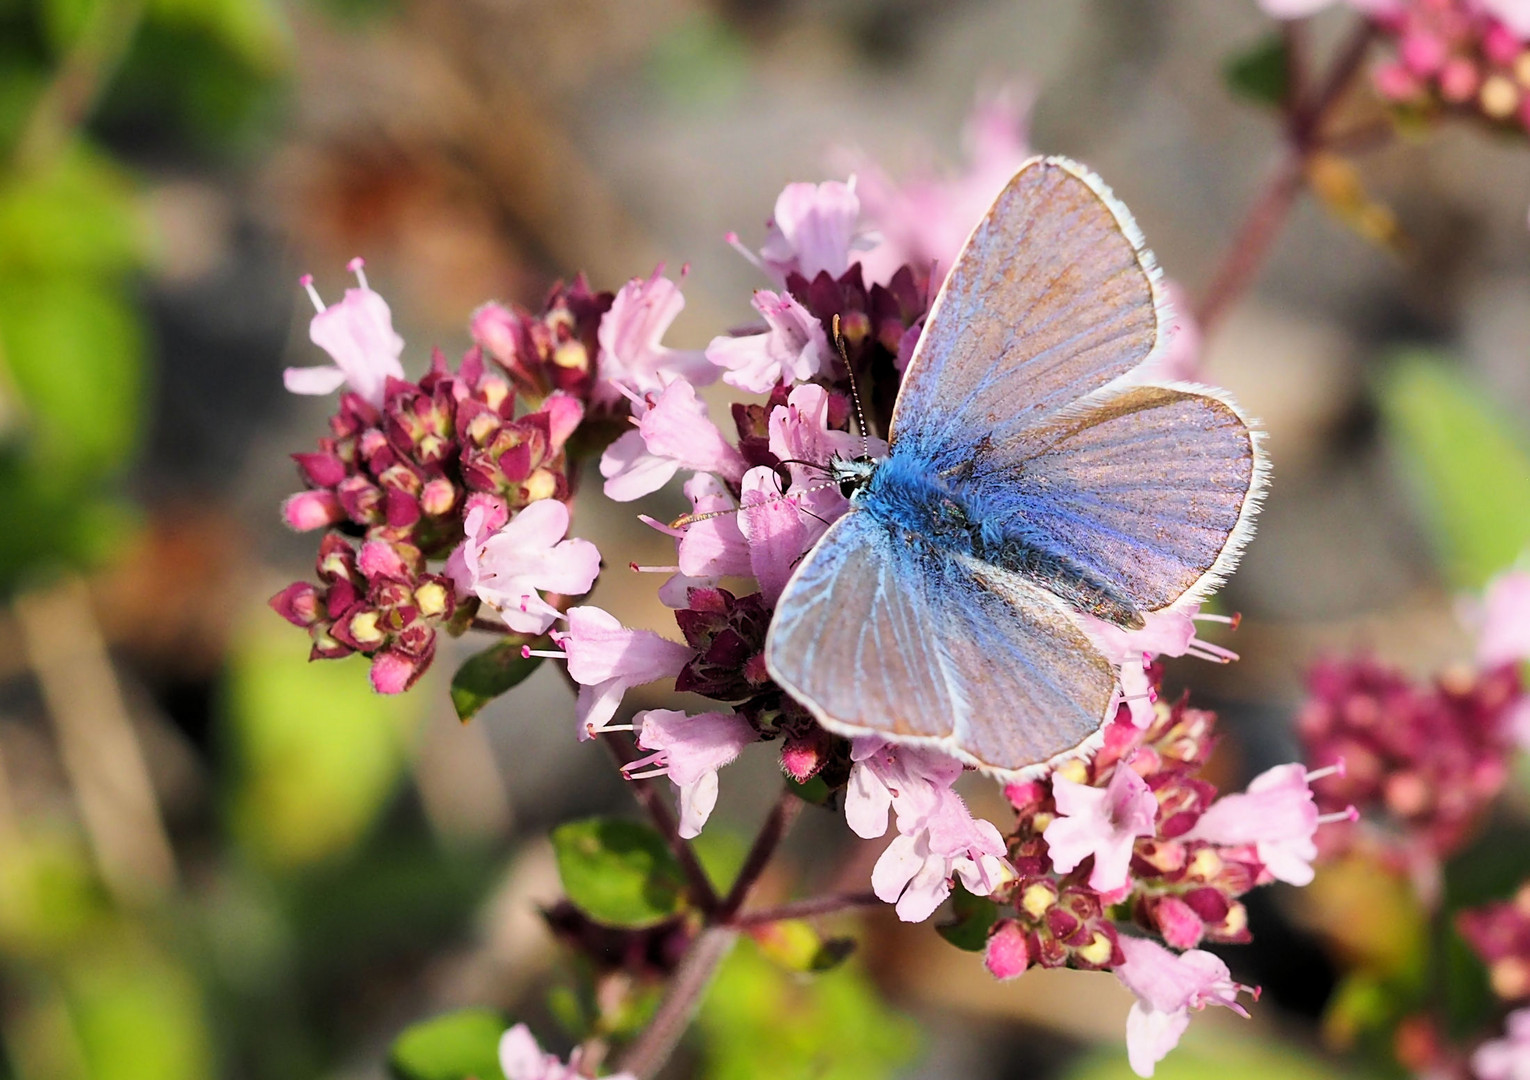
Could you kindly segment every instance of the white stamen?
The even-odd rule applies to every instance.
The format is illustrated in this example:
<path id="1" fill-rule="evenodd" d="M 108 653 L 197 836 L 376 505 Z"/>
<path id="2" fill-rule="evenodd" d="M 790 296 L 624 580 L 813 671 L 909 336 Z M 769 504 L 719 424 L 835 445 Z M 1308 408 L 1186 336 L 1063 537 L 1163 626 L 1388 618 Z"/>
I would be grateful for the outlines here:
<path id="1" fill-rule="evenodd" d="M 762 262 L 757 255 L 742 244 L 737 233 L 729 232 L 724 237 L 725 241 L 751 264 L 762 272 L 768 272 Z"/>
<path id="2" fill-rule="evenodd" d="M 369 290 L 369 286 L 364 271 L 364 260 L 359 256 L 354 258 L 347 264 L 347 268 L 350 272 L 354 273 L 357 278 L 361 288 Z"/>
<path id="3" fill-rule="evenodd" d="M 1316 770 L 1305 771 L 1305 778 L 1308 783 L 1332 775 L 1336 775 L 1342 777 L 1346 775 L 1346 767 L 1342 757 L 1332 765 Z"/>
<path id="4" fill-rule="evenodd" d="M 635 572 L 676 574 L 680 572 L 679 566 L 642 566 L 635 563 L 629 563 L 629 569 Z"/>
<path id="5" fill-rule="evenodd" d="M 1321 825 L 1342 822 L 1357 822 L 1361 816 L 1355 806 L 1350 805 L 1343 811 L 1322 815 L 1317 818 L 1317 824 Z"/>
<path id="6" fill-rule="evenodd" d="M 537 657 L 562 660 L 567 659 L 567 654 L 560 650 L 534 650 L 527 646 L 523 646 L 521 652 L 522 659 L 528 659 L 532 657 Z"/>
<path id="7" fill-rule="evenodd" d="M 322 313 L 327 309 L 319 295 L 313 283 L 313 278 L 311 274 L 305 274 L 300 279 L 300 284 L 307 292 L 317 312 Z"/>

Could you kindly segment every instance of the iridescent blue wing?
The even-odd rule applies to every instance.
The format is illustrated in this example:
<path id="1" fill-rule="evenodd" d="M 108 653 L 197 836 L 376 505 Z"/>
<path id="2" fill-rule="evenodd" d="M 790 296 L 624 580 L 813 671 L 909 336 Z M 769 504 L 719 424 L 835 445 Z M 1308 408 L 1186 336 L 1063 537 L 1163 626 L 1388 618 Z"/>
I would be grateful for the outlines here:
<path id="1" fill-rule="evenodd" d="M 1063 158 L 1036 158 L 1020 168 L 971 235 L 936 298 L 903 379 L 891 426 L 893 450 L 912 449 L 938 473 L 965 460 L 981 445 L 1003 448 L 1021 431 L 1064 409 L 1140 364 L 1153 350 L 1161 335 L 1155 268 L 1129 215 L 1093 173 Z"/>
<path id="2" fill-rule="evenodd" d="M 834 524 L 795 573 L 779 601 L 766 642 L 765 657 L 771 676 L 830 730 L 846 736 L 872 735 L 935 748 L 979 767 L 1002 772 L 1017 770 L 1076 748 L 1101 726 L 1116 690 L 1115 670 L 1078 628 L 1060 601 L 1037 587 L 997 569 L 964 561 L 896 531 L 864 512 L 854 511 Z"/>
<path id="3" fill-rule="evenodd" d="M 1161 609 L 1186 596 L 1196 600 L 1217 586 L 1233 568 L 1249 535 L 1265 469 L 1262 450 L 1235 406 L 1212 395 L 1169 387 L 1139 386 L 1054 417 L 1028 430 L 1003 454 L 976 455 L 969 468 L 947 477 L 952 484 L 981 500 L 984 517 L 1012 535 L 1044 536 L 1046 544 L 1114 586 L 1139 612 Z"/>
<path id="4" fill-rule="evenodd" d="M 1159 610 L 1184 596 L 1201 596 L 1230 572 L 1247 537 L 1264 467 L 1262 452 L 1235 405 L 1194 388 L 1105 387 L 1141 364 L 1160 343 L 1162 319 L 1155 264 L 1129 214 L 1091 172 L 1064 159 L 1046 158 L 1022 166 L 969 239 L 934 305 L 904 379 L 891 430 L 893 456 L 921 462 L 967 499 L 987 524 L 1052 557 L 1081 565 L 1139 611 Z"/>

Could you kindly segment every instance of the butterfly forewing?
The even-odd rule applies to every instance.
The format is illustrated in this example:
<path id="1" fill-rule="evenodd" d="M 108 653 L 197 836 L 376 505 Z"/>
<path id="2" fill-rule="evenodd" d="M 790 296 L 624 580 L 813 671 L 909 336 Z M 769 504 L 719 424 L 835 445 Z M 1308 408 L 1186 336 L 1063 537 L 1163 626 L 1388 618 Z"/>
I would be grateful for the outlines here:
<path id="1" fill-rule="evenodd" d="M 1129 217 L 1093 174 L 1063 159 L 1037 158 L 1017 172 L 969 238 L 937 296 L 902 382 L 890 433 L 896 450 L 907 443 L 939 472 L 988 445 L 1002 446 L 1025 428 L 1061 410 L 1138 365 L 1153 351 L 1160 332 L 1151 262 Z"/>
<path id="2" fill-rule="evenodd" d="M 854 511 L 830 529 L 797 572 L 777 608 L 765 649 L 771 677 L 806 705 L 828 729 L 847 736 L 876 735 L 933 746 L 970 763 L 998 772 L 1014 771 L 1076 748 L 1101 725 L 1116 687 L 1114 671 L 1053 598 L 1026 582 L 961 560 L 897 532 L 868 513 Z"/>

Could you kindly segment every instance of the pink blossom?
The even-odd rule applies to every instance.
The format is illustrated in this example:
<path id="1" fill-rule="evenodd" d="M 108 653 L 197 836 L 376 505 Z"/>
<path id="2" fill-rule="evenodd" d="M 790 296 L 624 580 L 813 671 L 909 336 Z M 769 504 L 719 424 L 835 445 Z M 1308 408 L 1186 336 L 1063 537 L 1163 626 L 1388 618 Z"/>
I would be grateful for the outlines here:
<path id="1" fill-rule="evenodd" d="M 951 786 L 962 771 L 960 763 L 935 752 L 888 744 L 877 737 L 855 739 L 851 745 L 854 764 L 845 797 L 846 819 L 854 832 L 869 839 L 886 833 L 888 808 L 893 808 L 900 835 L 888 846 L 872 871 L 873 892 L 886 902 L 893 903 L 901 920 L 915 922 L 926 920 L 949 894 L 951 878 L 960 877 L 969 891 L 985 896 L 1013 873 L 1002 860 L 1005 850 L 1002 836 L 989 821 L 974 818 Z"/>
<path id="2" fill-rule="evenodd" d="M 1479 665 L 1488 668 L 1530 660 L 1530 570 L 1516 569 L 1500 574 L 1487 585 L 1479 612 L 1472 612 L 1478 625 L 1476 656 Z"/>
<path id="3" fill-rule="evenodd" d="M 742 485 L 739 527 L 748 544 L 751 570 L 768 605 L 775 605 L 802 556 L 822 534 L 826 526 L 804 514 L 799 506 L 801 496 L 795 493 L 782 496 L 779 478 L 773 468 L 760 466 L 746 472 Z"/>
<path id="4" fill-rule="evenodd" d="M 1258 858 L 1273 877 L 1297 886 L 1307 886 L 1315 877 L 1311 864 L 1318 854 L 1313 838 L 1318 825 L 1322 823 L 1310 786 L 1312 780 L 1331 771 L 1310 774 L 1301 763 L 1294 763 L 1270 768 L 1250 782 L 1246 793 L 1226 795 L 1211 805 L 1183 838 L 1190 840 L 1197 839 L 1228 846 L 1254 844 Z"/>
<path id="5" fill-rule="evenodd" d="M 1127 1020 L 1127 1048 L 1131 1069 L 1141 1077 L 1152 1077 L 1156 1063 L 1175 1047 L 1189 1023 L 1189 1011 L 1202 1009 L 1209 1004 L 1224 1006 L 1247 1018 L 1247 1011 L 1237 1002 L 1237 995 L 1250 989 L 1232 981 L 1227 966 L 1213 954 L 1197 949 L 1179 955 L 1148 939 L 1122 935 L 1118 941 L 1126 962 L 1113 969 L 1120 980 L 1137 998 Z"/>
<path id="6" fill-rule="evenodd" d="M 517 1024 L 504 1033 L 499 1043 L 498 1056 L 501 1071 L 507 1080 L 584 1080 L 586 1074 L 579 1066 L 577 1049 L 567 1065 L 554 1055 L 544 1053 L 525 1024 Z M 630 1072 L 608 1075 L 604 1080 L 636 1080 Z"/>
<path id="7" fill-rule="evenodd" d="M 310 322 L 310 339 L 331 356 L 335 365 L 309 368 L 286 368 L 283 385 L 292 393 L 312 395 L 328 394 L 348 383 L 353 391 L 377 408 L 382 406 L 388 377 L 402 379 L 404 374 L 399 358 L 405 343 L 393 329 L 389 305 L 368 286 L 359 257 L 347 266 L 357 277 L 360 287 L 346 290 L 343 300 L 326 308 L 307 274 L 301 280 L 318 312 Z"/>
<path id="8" fill-rule="evenodd" d="M 1530 39 L 1530 0 L 1477 0 L 1478 5 L 1490 15 L 1497 19 L 1522 42 Z"/>
<path id="9" fill-rule="evenodd" d="M 1476 1080 L 1530 1080 L 1530 1007 L 1511 1012 L 1505 1020 L 1506 1038 L 1486 1041 L 1472 1055 L 1471 1064 Z"/>
<path id="10" fill-rule="evenodd" d="M 866 220 L 876 226 L 884 242 L 860 259 L 868 281 L 885 281 L 904 263 L 931 270 L 931 288 L 938 287 L 967 237 L 1002 188 L 1031 154 L 1028 144 L 1028 118 L 1032 94 L 1013 86 L 977 102 L 964 131 L 967 165 L 962 173 L 944 178 L 929 172 L 899 184 L 871 164 L 865 164 L 860 191 Z"/>
<path id="11" fill-rule="evenodd" d="M 989 936 L 985 949 L 984 964 L 987 969 L 996 979 L 1003 980 L 1013 979 L 1024 973 L 1030 965 L 1031 959 L 1026 934 L 1019 924 L 1012 920 L 1004 920 L 996 926 Z"/>
<path id="12" fill-rule="evenodd" d="M 1237 659 L 1237 654 L 1224 648 L 1201 641 L 1196 636 L 1195 621 L 1216 621 L 1236 625 L 1236 620 L 1221 616 L 1201 615 L 1199 605 L 1193 604 L 1180 608 L 1146 613 L 1142 629 L 1128 630 L 1086 615 L 1086 628 L 1104 654 L 1120 666 L 1122 692 L 1129 707 L 1133 724 L 1144 729 L 1153 721 L 1155 693 L 1145 669 L 1153 656 L 1161 655 L 1175 657 L 1187 655 L 1222 663 Z"/>
<path id="13" fill-rule="evenodd" d="M 612 719 L 626 691 L 636 686 L 677 675 L 694 654 L 687 646 L 668 640 L 653 631 L 627 629 L 615 617 L 596 606 L 571 607 L 567 613 L 568 631 L 553 635 L 567 657 L 569 676 L 581 687 L 576 708 L 580 739 L 590 738 Z"/>
<path id="14" fill-rule="evenodd" d="M 751 303 L 766 320 L 766 332 L 735 336 L 718 336 L 706 347 L 706 357 L 712 364 L 725 369 L 724 382 L 752 393 L 767 393 L 778 383 L 802 382 L 832 369 L 835 355 L 820 321 L 789 293 L 757 290 Z"/>
<path id="15" fill-rule="evenodd" d="M 693 515 L 716 515 L 693 521 L 680 530 L 677 546 L 679 573 L 691 578 L 706 579 L 727 576 L 748 576 L 752 574 L 748 542 L 741 531 L 736 502 L 719 481 L 708 473 L 698 473 L 687 482 L 684 490 L 691 503 Z"/>
<path id="16" fill-rule="evenodd" d="M 864 450 L 872 458 L 886 455 L 887 447 L 883 440 L 872 438 L 864 442 L 859 435 L 828 427 L 830 397 L 827 390 L 816 384 L 806 384 L 792 389 L 785 404 L 772 410 L 768 423 L 769 450 L 785 463 L 791 479 L 791 487 L 805 497 L 800 504 L 831 523 L 848 509 L 848 501 L 835 484 L 826 483 L 826 468 L 832 458 L 854 458 Z M 811 462 L 824 468 L 811 468 L 802 462 Z"/>
<path id="17" fill-rule="evenodd" d="M 1091 855 L 1095 859 L 1088 885 L 1100 893 L 1111 893 L 1124 888 L 1129 882 L 1128 869 L 1136 837 L 1154 836 L 1158 802 L 1144 780 L 1124 762 L 1117 766 L 1107 786 L 1103 789 L 1080 784 L 1058 774 L 1052 777 L 1052 788 L 1059 815 L 1043 832 L 1053 866 L 1065 874 Z"/>
<path id="18" fill-rule="evenodd" d="M 714 712 L 690 716 L 678 710 L 648 710 L 637 717 L 639 747 L 655 752 L 622 767 L 629 780 L 667 775 L 679 790 L 679 836 L 689 839 L 698 835 L 716 804 L 719 789 L 717 771 L 734 760 L 743 748 L 759 738 L 747 721 L 733 713 Z"/>
<path id="19" fill-rule="evenodd" d="M 644 396 L 658 393 L 677 379 L 702 386 L 716 379 L 718 373 L 699 350 L 677 350 L 662 345 L 660 341 L 684 306 L 684 299 L 677 284 L 664 276 L 662 263 L 648 279 L 633 278 L 617 293 L 608 312 L 602 317 L 598 330 L 599 351 L 597 363 L 598 379 L 593 394 L 597 404 L 615 404 L 624 396 Z"/>
<path id="20" fill-rule="evenodd" d="M 709 417 L 706 407 L 688 381 L 676 380 L 643 407 L 636 406 L 638 430 L 626 432 L 608 447 L 599 462 L 606 496 L 616 501 L 631 501 L 658 490 L 682 468 L 715 473 L 735 481 L 741 480 L 747 465 L 739 451 L 729 443 Z"/>
<path id="21" fill-rule="evenodd" d="M 570 522 L 568 508 L 555 499 L 536 500 L 504 523 L 502 507 L 497 515 L 493 507 L 480 502 L 469 510 L 465 524 L 467 538 L 461 548 L 461 559 L 448 562 L 447 573 L 490 606 L 498 610 L 507 625 L 516 632 L 538 634 L 546 631 L 560 613 L 540 595 L 539 589 L 566 595 L 578 595 L 588 592 L 599 572 L 600 556 L 594 544 L 580 538 L 564 539 Z"/>
<path id="22" fill-rule="evenodd" d="M 790 273 L 798 273 L 810 281 L 823 271 L 836 279 L 850 267 L 852 252 L 868 247 L 868 239 L 858 235 L 860 205 L 853 176 L 849 182 L 789 183 L 778 196 L 760 257 L 766 268 L 778 282 L 784 283 Z"/>

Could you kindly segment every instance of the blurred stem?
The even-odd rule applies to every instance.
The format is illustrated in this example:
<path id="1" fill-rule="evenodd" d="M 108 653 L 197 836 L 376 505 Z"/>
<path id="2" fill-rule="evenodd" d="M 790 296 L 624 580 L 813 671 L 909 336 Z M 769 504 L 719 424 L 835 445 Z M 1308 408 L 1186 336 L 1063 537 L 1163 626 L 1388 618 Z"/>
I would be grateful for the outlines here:
<path id="1" fill-rule="evenodd" d="M 1374 37 L 1374 27 L 1363 17 L 1345 44 L 1341 45 L 1320 84 L 1308 90 L 1308 54 L 1305 30 L 1300 21 L 1283 25 L 1287 54 L 1288 91 L 1282 105 L 1285 128 L 1284 152 L 1233 238 L 1194 313 L 1203 333 L 1209 333 L 1256 279 L 1296 199 L 1306 185 L 1308 164 L 1315 154 L 1332 148 L 1323 133 L 1334 109 L 1359 72 Z"/>
<path id="2" fill-rule="evenodd" d="M 713 926 L 703 930 L 692 943 L 682 960 L 665 997 L 648 1026 L 622 1057 L 621 1069 L 641 1080 L 651 1080 L 666 1062 L 694 1017 L 717 970 L 736 944 L 739 932 L 733 928 Z"/>
<path id="3" fill-rule="evenodd" d="M 13 162 L 20 171 L 45 165 L 65 147 L 76 129 L 85 121 L 131 45 L 144 12 L 145 0 L 95 0 L 85 23 L 33 107 L 13 152 Z"/>
<path id="4" fill-rule="evenodd" d="M 51 588 L 21 595 L 14 604 L 26 652 L 57 734 L 60 755 L 73 787 L 80 813 L 104 880 L 120 900 L 137 903 L 159 898 L 173 886 L 176 874 L 174 859 L 145 761 L 83 581 L 70 575 Z"/>
<path id="5" fill-rule="evenodd" d="M 718 922 L 729 922 L 737 915 L 764 871 L 786 833 L 799 815 L 804 804 L 788 787 L 784 788 L 756 837 L 734 882 L 716 915 Z"/>
<path id="6" fill-rule="evenodd" d="M 731 925 L 741 928 L 767 925 L 781 921 L 814 917 L 860 907 L 874 906 L 883 902 L 873 893 L 856 893 L 852 894 L 832 894 L 738 914 L 731 920 Z"/>

